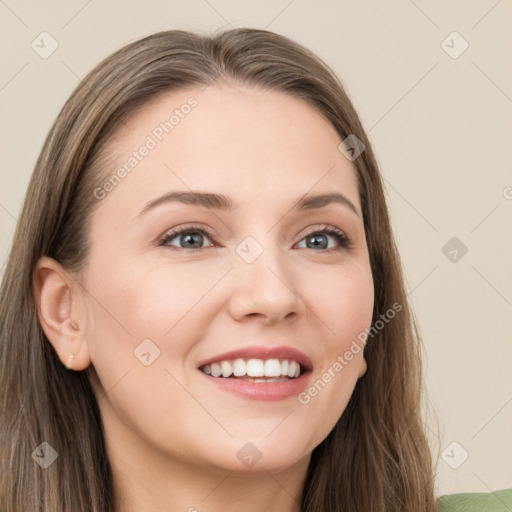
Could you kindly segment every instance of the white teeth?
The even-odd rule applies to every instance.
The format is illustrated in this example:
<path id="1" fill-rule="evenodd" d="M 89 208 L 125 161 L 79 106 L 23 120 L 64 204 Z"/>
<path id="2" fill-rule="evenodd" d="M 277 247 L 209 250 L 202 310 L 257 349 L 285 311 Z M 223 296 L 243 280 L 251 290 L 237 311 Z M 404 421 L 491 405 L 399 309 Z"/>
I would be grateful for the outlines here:
<path id="1" fill-rule="evenodd" d="M 266 377 L 279 377 L 281 374 L 281 367 L 280 363 L 278 359 L 270 359 L 265 361 L 264 368 L 264 373 Z"/>
<path id="2" fill-rule="evenodd" d="M 287 380 L 287 378 L 296 378 L 301 375 L 300 364 L 293 360 L 289 360 L 269 359 L 265 360 L 253 358 L 248 360 L 239 358 L 234 360 L 225 360 L 214 363 L 210 365 L 205 365 L 200 368 L 205 374 L 215 377 L 221 377 L 225 378 L 234 377 L 248 377 L 244 380 L 250 380 L 256 382 L 271 382 L 275 377 L 279 380 Z"/>
<path id="3" fill-rule="evenodd" d="M 231 364 L 227 361 L 223 361 L 221 362 L 221 366 L 222 376 L 225 377 L 229 377 L 233 372 Z"/>
<path id="4" fill-rule="evenodd" d="M 301 371 L 300 370 L 298 363 L 294 361 L 290 361 L 288 371 L 287 373 L 288 377 L 293 378 L 296 376 L 297 370 Z"/>
<path id="5" fill-rule="evenodd" d="M 238 377 L 246 375 L 246 371 L 247 367 L 246 362 L 242 359 L 235 359 L 233 363 L 233 373 L 235 377 Z"/>
<path id="6" fill-rule="evenodd" d="M 221 367 L 218 363 L 212 363 L 211 366 L 211 375 L 214 377 L 218 377 L 220 376 L 222 372 Z"/>
<path id="7" fill-rule="evenodd" d="M 247 375 L 250 377 L 262 377 L 265 375 L 264 372 L 264 361 L 259 359 L 249 359 L 247 363 Z"/>

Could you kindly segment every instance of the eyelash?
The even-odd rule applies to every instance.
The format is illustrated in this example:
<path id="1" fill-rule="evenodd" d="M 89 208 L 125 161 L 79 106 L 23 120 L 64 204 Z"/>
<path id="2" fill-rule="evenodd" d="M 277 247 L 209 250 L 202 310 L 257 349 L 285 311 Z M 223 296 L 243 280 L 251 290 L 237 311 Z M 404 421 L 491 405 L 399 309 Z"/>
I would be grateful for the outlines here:
<path id="1" fill-rule="evenodd" d="M 208 248 L 185 248 L 173 246 L 166 246 L 167 243 L 175 238 L 179 235 L 189 233 L 199 233 L 207 236 L 215 243 L 216 234 L 198 226 L 191 225 L 184 228 L 177 229 L 166 234 L 159 240 L 158 246 L 165 246 L 172 249 L 188 251 L 189 252 L 196 252 Z M 316 229 L 306 233 L 300 241 L 314 234 L 325 233 L 334 237 L 338 242 L 341 249 L 349 250 L 352 246 L 352 243 L 348 236 L 340 230 L 331 226 L 326 225 L 318 229 Z M 325 249 L 316 252 L 329 252 L 337 248 L 332 248 L 330 249 Z"/>

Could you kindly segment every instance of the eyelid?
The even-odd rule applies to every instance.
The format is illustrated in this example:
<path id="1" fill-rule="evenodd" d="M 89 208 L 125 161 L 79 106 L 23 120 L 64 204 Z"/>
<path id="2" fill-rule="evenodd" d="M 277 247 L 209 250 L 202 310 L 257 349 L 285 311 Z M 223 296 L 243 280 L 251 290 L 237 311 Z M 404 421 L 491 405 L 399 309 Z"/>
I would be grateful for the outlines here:
<path id="1" fill-rule="evenodd" d="M 168 241 L 182 234 L 182 232 L 198 232 L 206 235 L 214 242 L 218 235 L 215 231 L 211 229 L 201 225 L 191 224 L 185 224 L 174 228 L 168 231 L 158 238 L 158 245 L 162 246 Z M 174 246 L 167 246 L 169 247 L 173 247 L 177 249 L 181 249 L 189 251 L 196 251 L 201 249 L 186 249 Z"/>
<path id="2" fill-rule="evenodd" d="M 337 227 L 333 226 L 329 224 L 322 224 L 307 230 L 301 237 L 299 241 L 300 242 L 305 238 L 313 234 L 318 233 L 327 232 L 330 236 L 337 237 L 340 248 L 348 250 L 352 248 L 353 244 L 352 238 L 348 236 L 345 231 Z M 330 250 L 326 250 L 327 252 Z"/>

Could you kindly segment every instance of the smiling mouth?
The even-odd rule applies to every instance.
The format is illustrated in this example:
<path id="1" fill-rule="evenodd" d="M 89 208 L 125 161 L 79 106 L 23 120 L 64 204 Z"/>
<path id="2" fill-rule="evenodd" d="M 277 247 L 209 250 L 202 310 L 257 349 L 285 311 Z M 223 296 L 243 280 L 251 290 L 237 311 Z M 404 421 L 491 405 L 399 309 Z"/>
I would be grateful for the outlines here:
<path id="1" fill-rule="evenodd" d="M 255 383 L 284 382 L 295 379 L 304 373 L 305 369 L 296 361 L 292 359 L 277 359 L 238 358 L 233 360 L 224 360 L 209 364 L 204 365 L 199 368 L 202 372 L 211 377 L 237 379 Z"/>

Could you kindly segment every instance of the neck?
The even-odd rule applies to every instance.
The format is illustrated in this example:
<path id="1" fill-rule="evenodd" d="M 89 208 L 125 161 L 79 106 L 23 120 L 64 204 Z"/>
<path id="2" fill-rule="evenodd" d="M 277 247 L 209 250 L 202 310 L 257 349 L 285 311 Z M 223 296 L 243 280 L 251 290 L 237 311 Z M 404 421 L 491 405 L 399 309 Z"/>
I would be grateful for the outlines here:
<path id="1" fill-rule="evenodd" d="M 127 439 L 118 430 L 115 436 L 109 436 L 107 428 L 106 435 L 108 456 L 113 470 L 118 505 L 115 512 L 166 512 L 170 510 L 188 512 L 223 512 L 227 509 L 248 512 L 300 512 L 301 497 L 310 458 L 309 454 L 291 466 L 277 471 L 256 471 L 257 467 L 241 472 L 204 464 L 199 465 L 189 460 L 169 456 L 147 445 L 143 446 L 126 431 Z"/>
<path id="2" fill-rule="evenodd" d="M 170 471 L 165 475 L 160 473 L 157 478 L 154 472 L 133 472 L 129 476 L 126 472 L 115 475 L 118 491 L 122 497 L 117 512 L 166 512 L 170 510 L 188 512 L 223 512 L 227 510 L 244 510 L 244 512 L 300 512 L 302 484 L 296 476 L 300 472 L 289 470 L 274 474 L 267 473 L 243 475 L 228 471 L 218 473 L 189 468 L 180 472 Z"/>

